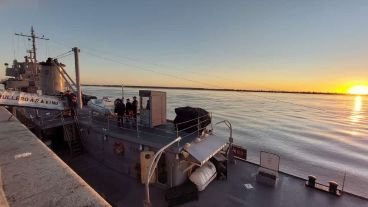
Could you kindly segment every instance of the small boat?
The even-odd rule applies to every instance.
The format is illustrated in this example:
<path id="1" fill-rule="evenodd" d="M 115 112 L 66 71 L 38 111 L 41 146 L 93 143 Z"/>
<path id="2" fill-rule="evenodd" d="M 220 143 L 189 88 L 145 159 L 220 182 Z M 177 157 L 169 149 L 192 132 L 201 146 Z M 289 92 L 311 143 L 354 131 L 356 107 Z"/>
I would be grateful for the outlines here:
<path id="1" fill-rule="evenodd" d="M 87 104 L 92 110 L 106 115 L 112 114 L 114 111 L 114 103 L 112 98 L 110 97 L 104 97 L 101 99 L 91 99 Z"/>

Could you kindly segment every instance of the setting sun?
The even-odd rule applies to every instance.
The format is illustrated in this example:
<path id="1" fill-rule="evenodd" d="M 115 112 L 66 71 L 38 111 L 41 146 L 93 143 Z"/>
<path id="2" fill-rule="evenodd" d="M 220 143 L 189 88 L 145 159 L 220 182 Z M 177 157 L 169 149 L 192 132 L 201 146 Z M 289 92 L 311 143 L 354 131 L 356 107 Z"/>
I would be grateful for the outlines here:
<path id="1" fill-rule="evenodd" d="M 368 86 L 353 86 L 353 87 L 349 89 L 348 93 L 351 94 L 364 95 L 368 94 Z"/>

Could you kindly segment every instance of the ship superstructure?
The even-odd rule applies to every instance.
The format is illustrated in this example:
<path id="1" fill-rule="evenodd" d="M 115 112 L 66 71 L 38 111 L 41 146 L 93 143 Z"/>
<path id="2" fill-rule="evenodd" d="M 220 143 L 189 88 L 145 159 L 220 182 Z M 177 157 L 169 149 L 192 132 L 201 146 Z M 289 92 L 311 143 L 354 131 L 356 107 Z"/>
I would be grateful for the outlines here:
<path id="1" fill-rule="evenodd" d="M 41 87 L 40 78 L 41 65 L 37 63 L 36 43 L 36 39 L 49 40 L 48 38 L 36 36 L 36 35 L 34 30 L 32 26 L 30 35 L 26 35 L 21 33 L 14 33 L 16 35 L 28 38 L 32 41 L 32 49 L 28 50 L 28 55 L 24 57 L 24 62 L 19 62 L 16 60 L 14 60 L 12 66 L 8 68 L 9 64 L 5 63 L 6 69 L 5 75 L 10 77 L 12 77 L 5 81 L 4 82 L 5 88 L 8 89 L 19 90 L 32 93 L 36 93 Z"/>

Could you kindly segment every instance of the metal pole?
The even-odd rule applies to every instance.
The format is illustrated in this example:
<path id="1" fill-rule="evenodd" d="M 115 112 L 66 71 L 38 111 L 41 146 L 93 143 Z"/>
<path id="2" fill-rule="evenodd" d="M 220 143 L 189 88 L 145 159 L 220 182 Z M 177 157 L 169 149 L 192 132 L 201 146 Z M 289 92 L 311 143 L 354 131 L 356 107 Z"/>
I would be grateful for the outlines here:
<path id="1" fill-rule="evenodd" d="M 80 84 L 80 77 L 79 60 L 79 55 L 80 49 L 78 47 L 74 47 L 73 49 L 75 60 L 75 67 L 76 79 L 77 95 L 78 109 L 82 109 L 82 96 Z"/>
<path id="2" fill-rule="evenodd" d="M 124 100 L 124 85 L 122 83 L 122 100 Z"/>
<path id="3" fill-rule="evenodd" d="M 111 131 L 110 130 L 110 119 L 108 115 L 107 117 L 107 132 Z"/>
<path id="4" fill-rule="evenodd" d="M 165 149 L 166 149 L 175 143 L 181 140 L 181 137 L 177 137 L 177 138 L 168 144 L 163 147 L 158 151 L 156 153 L 152 159 L 149 169 L 147 173 L 147 177 L 145 185 L 145 195 L 146 199 L 144 201 L 144 207 L 152 207 L 151 201 L 150 200 L 149 187 L 149 183 L 153 174 L 154 171 L 158 163 L 158 161 Z"/>
<path id="5" fill-rule="evenodd" d="M 346 177 L 346 169 L 345 171 L 343 180 L 341 192 L 344 192 L 344 189 Z"/>
<path id="6" fill-rule="evenodd" d="M 66 75 L 67 78 L 68 76 L 68 80 L 65 78 L 66 81 L 70 81 L 72 85 L 73 84 L 76 85 L 76 84 L 73 80 L 68 74 L 63 67 L 59 66 L 57 66 L 59 69 L 61 73 Z"/>
<path id="7" fill-rule="evenodd" d="M 30 58 L 32 62 L 33 60 L 33 63 L 37 63 L 36 46 L 36 44 L 35 39 L 39 39 L 48 40 L 50 39 L 43 37 L 45 36 L 40 37 L 36 36 L 34 30 L 33 25 L 31 28 L 31 35 L 25 35 L 21 33 L 19 34 L 20 33 L 15 33 L 15 35 L 20 36 L 31 38 L 32 38 L 32 50 L 28 52 L 30 52 Z"/>
<path id="8" fill-rule="evenodd" d="M 177 136 L 175 137 L 179 137 L 179 135 L 178 124 L 176 124 L 176 134 Z"/>
<path id="9" fill-rule="evenodd" d="M 232 146 L 234 141 L 232 135 L 232 127 L 231 123 L 227 120 L 225 120 L 223 121 L 217 122 L 215 125 L 222 123 L 223 123 L 229 128 L 230 132 L 229 141 L 229 145 L 227 155 L 228 160 L 231 164 L 235 164 L 236 163 L 234 157 L 233 151 L 232 150 Z"/>
<path id="10" fill-rule="evenodd" d="M 60 67 L 58 67 L 59 70 L 58 71 L 62 76 L 66 83 L 73 92 L 76 92 L 74 88 L 73 88 L 71 84 L 66 78 L 65 74 L 66 74 L 64 70 L 64 72 L 60 71 Z"/>
<path id="11" fill-rule="evenodd" d="M 200 136 L 200 120 L 198 116 L 197 124 L 198 136 L 199 138 Z"/>
<path id="12" fill-rule="evenodd" d="M 37 63 L 36 51 L 35 38 L 36 38 L 33 27 L 32 25 L 31 30 L 32 41 L 33 55 L 34 63 Z"/>
<path id="13" fill-rule="evenodd" d="M 213 115 L 211 111 L 210 115 L 211 127 L 211 135 L 213 132 Z"/>

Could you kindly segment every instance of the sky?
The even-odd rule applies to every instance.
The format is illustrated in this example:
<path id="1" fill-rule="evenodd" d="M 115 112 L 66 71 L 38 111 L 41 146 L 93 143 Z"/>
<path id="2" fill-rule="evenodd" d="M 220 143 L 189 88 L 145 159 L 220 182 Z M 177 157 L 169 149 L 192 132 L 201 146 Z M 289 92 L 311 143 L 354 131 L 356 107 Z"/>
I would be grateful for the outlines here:
<path id="1" fill-rule="evenodd" d="M 345 92 L 354 85 L 368 85 L 368 1 L 364 0 L 345 1 L 337 0 L 332 1 L 316 0 L 305 1 L 289 0 L 254 1 L 248 0 L 166 0 L 147 1 L 135 0 L 130 1 L 94 0 L 0 0 L 0 63 L 11 63 L 13 59 L 23 60 L 26 49 L 30 49 L 30 42 L 25 38 L 15 36 L 14 33 L 29 33 L 33 24 L 37 35 L 48 37 L 50 41 L 37 41 L 39 61 L 65 53 L 77 46 L 81 49 L 80 60 L 82 84 L 114 84 L 244 89 L 333 92 Z M 66 66 L 68 73 L 74 74 L 74 57 L 70 55 L 60 59 Z M 4 78 L 5 65 L 1 64 L 0 79 Z"/>

